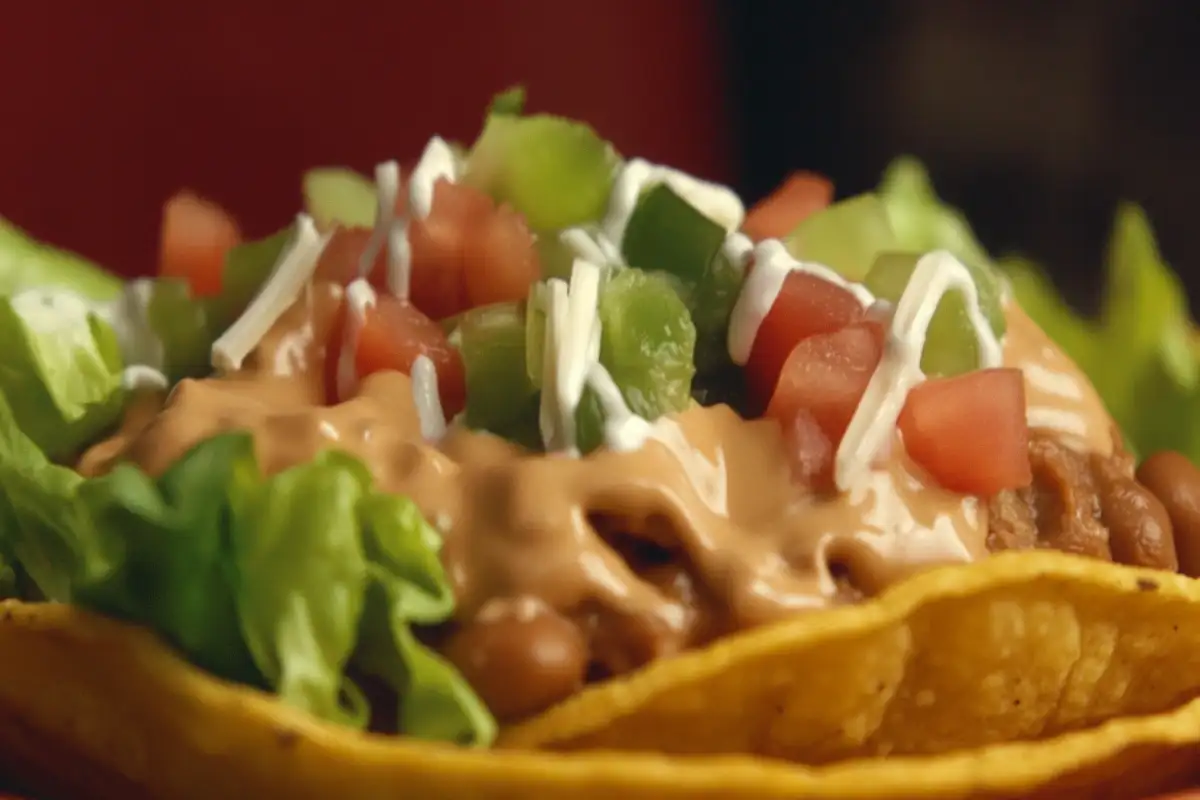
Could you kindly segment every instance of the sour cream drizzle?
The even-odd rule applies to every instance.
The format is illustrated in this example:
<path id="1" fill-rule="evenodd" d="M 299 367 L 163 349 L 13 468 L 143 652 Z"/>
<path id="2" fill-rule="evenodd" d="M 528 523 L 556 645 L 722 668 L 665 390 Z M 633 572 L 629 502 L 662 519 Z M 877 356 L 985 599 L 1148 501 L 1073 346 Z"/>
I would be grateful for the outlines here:
<path id="1" fill-rule="evenodd" d="M 444 410 L 441 403 L 437 380 L 436 365 L 425 355 L 421 355 L 414 361 L 411 371 L 411 378 L 414 403 L 418 414 L 420 429 L 423 437 L 426 441 L 433 442 L 439 441 L 445 436 L 447 428 Z"/>
<path id="2" fill-rule="evenodd" d="M 360 257 L 358 273 L 360 278 L 368 277 L 381 250 L 386 246 L 389 287 L 393 292 L 402 291 L 401 297 L 407 294 L 407 278 L 399 269 L 398 255 L 392 245 L 392 230 L 397 225 L 396 208 L 400 184 L 400 170 L 396 161 L 388 161 L 377 165 L 375 172 L 375 179 L 377 202 L 377 211 L 376 222 L 371 235 Z M 399 279 L 401 285 L 397 286 L 395 279 Z"/>
<path id="3" fill-rule="evenodd" d="M 575 416 L 591 366 L 599 363 L 601 323 L 598 314 L 601 268 L 583 259 L 575 259 L 569 284 L 561 279 L 551 279 L 547 285 L 546 327 L 543 348 L 543 376 L 539 420 L 543 441 L 548 451 L 564 451 L 577 455 Z"/>
<path id="4" fill-rule="evenodd" d="M 909 391 L 926 378 L 920 364 L 929 324 L 940 300 L 949 291 L 956 290 L 964 295 L 968 318 L 976 337 L 980 358 L 980 368 L 993 368 L 1003 363 L 1001 347 L 980 307 L 976 286 L 967 268 L 946 251 L 934 251 L 920 259 L 898 303 L 885 337 L 883 356 L 871 379 L 838 449 L 835 462 L 835 477 L 838 488 L 847 491 L 864 480 L 874 464 L 890 442 Z"/>
<path id="5" fill-rule="evenodd" d="M 735 241 L 726 251 L 740 255 L 743 260 L 753 253 L 753 268 L 746 278 L 731 314 L 727 343 L 730 356 L 735 364 L 746 365 L 759 329 L 775 303 L 789 274 L 799 272 L 817 277 L 846 289 L 865 307 L 871 306 L 876 300 L 866 286 L 848 281 L 826 266 L 810 262 L 801 262 L 790 255 L 781 241 L 774 239 L 764 240 L 750 251 L 745 246 L 750 241 L 740 234 L 735 234 L 745 241 Z"/>
<path id="6" fill-rule="evenodd" d="M 624 260 L 619 248 L 599 231 L 592 231 L 579 227 L 564 229 L 559 235 L 559 241 L 574 253 L 576 257 L 595 264 L 607 264 L 624 265 Z"/>
<path id="7" fill-rule="evenodd" d="M 602 235 L 619 248 L 629 221 L 643 192 L 647 189 L 660 184 L 665 184 L 697 209 L 731 233 L 739 228 L 745 215 L 743 203 L 732 190 L 718 184 L 699 179 L 680 171 L 635 158 L 625 163 L 620 169 L 614 184 L 606 216 L 601 225 Z"/>
<path id="8" fill-rule="evenodd" d="M 459 167 L 453 150 L 442 138 L 435 136 L 428 142 L 420 160 L 414 170 L 409 183 L 409 206 L 411 215 L 417 219 L 426 219 L 432 211 L 435 187 L 438 180 L 443 179 L 454 184 L 459 178 Z"/>
<path id="9" fill-rule="evenodd" d="M 349 284 L 345 292 L 346 317 L 341 348 L 337 356 L 336 377 L 338 398 L 349 398 L 357 391 L 359 382 L 355 361 L 359 341 L 368 311 L 376 306 L 377 294 L 365 279 L 359 278 Z"/>
<path id="10" fill-rule="evenodd" d="M 722 225 L 734 237 L 741 237 L 736 231 L 744 217 L 744 208 L 738 196 L 727 188 L 641 159 L 633 159 L 619 167 L 606 216 L 596 230 L 580 227 L 563 230 L 558 239 L 576 255 L 569 284 L 559 279 L 548 280 L 542 399 L 539 418 L 545 448 L 578 454 L 574 417 L 585 385 L 597 393 L 604 411 L 606 445 L 616 451 L 636 450 L 657 433 L 655 425 L 630 411 L 609 372 L 598 362 L 601 325 L 598 315 L 600 266 L 604 264 L 624 265 L 620 246 L 629 220 L 644 190 L 664 183 L 707 216 Z"/>
<path id="11" fill-rule="evenodd" d="M 295 301 L 311 278 L 320 256 L 331 237 L 331 233 L 319 234 L 311 217 L 301 213 L 297 218 L 293 239 L 284 249 L 266 282 L 242 316 L 212 345 L 212 361 L 214 366 L 224 371 L 235 371 L 241 368 L 244 360 L 266 333 Z"/>
<path id="12" fill-rule="evenodd" d="M 374 229 L 359 262 L 359 277 L 368 276 L 381 249 L 386 247 L 387 278 L 389 291 L 398 298 L 408 299 L 411 279 L 411 249 L 408 233 L 409 219 L 424 220 L 431 213 L 436 182 L 443 179 L 454 183 L 458 178 L 459 166 L 453 150 L 442 138 L 436 136 L 431 138 L 409 180 L 408 217 L 397 217 L 396 209 L 400 191 L 400 171 L 396 161 L 384 162 L 376 167 L 376 185 L 378 212 Z"/>

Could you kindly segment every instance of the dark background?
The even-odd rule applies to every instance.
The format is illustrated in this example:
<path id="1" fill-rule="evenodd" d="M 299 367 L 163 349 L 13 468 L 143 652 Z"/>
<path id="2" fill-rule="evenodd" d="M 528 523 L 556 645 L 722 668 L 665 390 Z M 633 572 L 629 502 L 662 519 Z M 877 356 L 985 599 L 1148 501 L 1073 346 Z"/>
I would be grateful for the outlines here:
<path id="1" fill-rule="evenodd" d="M 790 168 L 815 168 L 833 176 L 842 195 L 870 188 L 891 156 L 908 151 L 926 161 L 942 194 L 964 208 L 993 251 L 1024 250 L 1046 263 L 1073 300 L 1086 307 L 1094 303 L 1103 248 L 1114 203 L 1124 197 L 1146 204 L 1168 257 L 1200 300 L 1200 247 L 1193 198 L 1200 162 L 1192 157 L 1200 126 L 1194 91 L 1200 78 L 1200 4 L 1122 0 L 959 0 L 505 0 L 416 0 L 387 4 L 209 0 L 202 4 L 47 0 L 6 7 L 0 27 L 0 212 L 41 237 L 64 244 L 129 274 L 153 269 L 160 203 L 177 188 L 188 186 L 230 207 L 251 236 L 268 233 L 297 210 L 299 173 L 307 166 L 341 162 L 368 171 L 377 160 L 414 157 L 431 133 L 470 140 L 491 93 L 517 81 L 529 86 L 532 107 L 586 118 L 623 150 L 735 184 L 750 201 L 764 194 Z"/>
<path id="2" fill-rule="evenodd" d="M 742 189 L 751 197 L 765 193 L 783 170 L 802 164 L 835 176 L 841 192 L 851 193 L 872 187 L 891 156 L 914 153 L 929 165 L 941 195 L 964 208 L 986 245 L 994 251 L 1021 250 L 1045 262 L 1074 302 L 1091 308 L 1097 298 L 1099 269 L 1115 202 L 1122 198 L 1144 203 L 1159 234 L 1161 248 L 1186 281 L 1194 303 L 1200 298 L 1200 226 L 1197 219 L 1200 62 L 1200 6 L 1186 1 L 1082 0 L 979 2 L 924 0 L 796 2 L 733 2 L 719 6 L 733 45 L 730 71 Z"/>

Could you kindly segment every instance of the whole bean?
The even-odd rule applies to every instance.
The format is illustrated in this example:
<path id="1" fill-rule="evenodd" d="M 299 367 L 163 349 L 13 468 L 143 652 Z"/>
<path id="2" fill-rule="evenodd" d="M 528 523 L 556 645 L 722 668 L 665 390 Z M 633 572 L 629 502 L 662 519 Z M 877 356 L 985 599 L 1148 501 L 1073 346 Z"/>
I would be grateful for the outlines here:
<path id="1" fill-rule="evenodd" d="M 1180 572 L 1191 577 L 1200 577 L 1200 470 L 1181 454 L 1173 451 L 1164 451 L 1155 454 L 1145 460 L 1137 470 L 1137 479 L 1162 502 L 1172 522 Z"/>

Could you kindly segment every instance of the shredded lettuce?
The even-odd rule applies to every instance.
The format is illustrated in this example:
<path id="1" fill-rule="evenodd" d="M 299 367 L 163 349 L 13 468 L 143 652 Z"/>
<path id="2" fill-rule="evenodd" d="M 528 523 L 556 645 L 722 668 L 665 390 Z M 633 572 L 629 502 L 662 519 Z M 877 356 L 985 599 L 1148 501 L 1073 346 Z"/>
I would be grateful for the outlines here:
<path id="1" fill-rule="evenodd" d="M 58 289 L 29 289 L 8 297 L 0 297 L 0 340 L 6 349 L 0 371 L 0 391 L 9 397 L 14 415 L 25 433 L 52 458 L 66 457 L 87 443 L 118 419 L 123 403 L 121 376 L 123 364 L 116 336 L 109 324 L 99 318 L 82 298 Z"/>
<path id="2" fill-rule="evenodd" d="M 120 292 L 122 284 L 120 279 L 80 256 L 38 242 L 4 219 L 0 217 L 0 296 L 12 294 L 28 288 L 56 287 L 68 289 L 82 296 L 95 300 L 111 300 Z"/>
<path id="3" fill-rule="evenodd" d="M 20 428 L 7 401 L 0 397 L 0 557 L 13 558 L 47 599 L 66 601 L 154 629 L 196 664 L 221 677 L 274 690 L 283 702 L 326 719 L 362 728 L 372 709 L 349 674 L 373 674 L 397 692 L 402 733 L 486 746 L 495 736 L 495 722 L 456 671 L 417 639 L 411 625 L 437 623 L 450 617 L 454 599 L 437 554 L 441 539 L 409 500 L 375 491 L 365 467 L 347 455 L 330 450 L 310 462 L 268 477 L 261 475 L 248 434 L 225 434 L 199 444 L 156 480 L 126 463 L 104 476 L 90 479 L 50 462 Z"/>

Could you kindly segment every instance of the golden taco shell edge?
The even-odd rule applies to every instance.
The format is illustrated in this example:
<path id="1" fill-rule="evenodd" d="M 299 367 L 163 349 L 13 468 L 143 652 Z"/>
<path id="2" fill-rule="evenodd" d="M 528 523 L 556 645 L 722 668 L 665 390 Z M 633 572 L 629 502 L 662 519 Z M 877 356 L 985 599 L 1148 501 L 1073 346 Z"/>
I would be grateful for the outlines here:
<path id="1" fill-rule="evenodd" d="M 1125 796 L 1175 786 L 1193 763 L 1200 734 L 1200 701 L 1189 700 L 1200 680 L 1182 680 L 1180 702 L 1141 716 L 1120 714 L 1095 726 L 1035 741 L 999 743 L 940 755 L 850 759 L 814 767 L 743 755 L 691 757 L 601 750 L 569 753 L 466 750 L 396 738 L 360 734 L 310 719 L 257 691 L 221 682 L 185 663 L 149 633 L 62 605 L 0 604 L 0 709 L 9 723 L 0 727 L 0 751 L 16 761 L 17 774 L 110 796 L 209 797 L 218 794 L 278 794 L 296 797 L 394 797 L 398 793 L 426 798 L 512 798 L 568 792 L 579 797 L 736 797 L 891 798 L 1040 796 L 1051 797 Z M 839 636 L 906 618 L 930 604 L 963 600 L 980 591 L 1025 585 L 1119 600 L 1137 619 L 1148 613 L 1169 627 L 1171 611 L 1195 607 L 1200 591 L 1191 580 L 1047 553 L 998 557 L 982 565 L 937 570 L 910 580 L 879 600 L 825 619 L 840 618 Z M 718 645 L 735 649 L 757 636 L 811 643 L 833 635 L 805 633 L 804 617 Z M 1200 675 L 1175 659 L 1174 669 Z M 651 679 L 654 668 L 626 684 Z M 568 713 L 571 702 L 547 715 Z M 506 743 L 521 740 L 518 728 Z"/>

